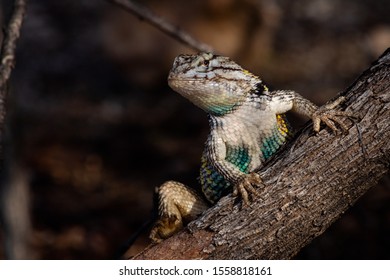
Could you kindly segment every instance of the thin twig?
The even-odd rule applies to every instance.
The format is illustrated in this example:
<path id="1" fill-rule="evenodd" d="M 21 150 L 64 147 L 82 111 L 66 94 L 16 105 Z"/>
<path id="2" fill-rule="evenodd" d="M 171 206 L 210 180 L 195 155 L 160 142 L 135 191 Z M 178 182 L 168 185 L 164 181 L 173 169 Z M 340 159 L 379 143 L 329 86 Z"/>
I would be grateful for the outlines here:
<path id="1" fill-rule="evenodd" d="M 131 0 L 107 0 L 119 6 L 125 10 L 139 17 L 140 20 L 145 20 L 147 21 L 160 30 L 170 36 L 187 45 L 197 51 L 204 52 L 214 52 L 213 48 L 197 40 L 187 33 L 178 27 L 168 22 L 162 17 L 158 16 L 149 9 Z"/>
<path id="2" fill-rule="evenodd" d="M 1 174 L 0 197 L 0 215 L 2 216 L 4 233 L 5 256 L 10 259 L 22 259 L 31 258 L 28 244 L 28 240 L 31 230 L 29 210 L 29 198 L 28 175 L 23 168 L 19 165 L 14 154 L 14 148 L 11 133 L 5 134 L 4 132 L 6 112 L 5 105 L 7 96 L 8 82 L 10 78 L 12 70 L 15 64 L 15 55 L 16 43 L 20 35 L 20 31 L 26 9 L 26 4 L 27 0 L 15 0 L 12 15 L 4 31 L 4 37 L 1 48 L 0 61 L 0 158 Z"/>
<path id="3" fill-rule="evenodd" d="M 26 8 L 26 0 L 15 0 L 13 13 L 7 27 L 5 31 L 5 36 L 2 45 L 1 49 L 0 64 L 0 129 L 2 129 L 4 125 L 5 111 L 5 107 L 4 107 L 6 95 L 6 85 L 10 77 L 13 67 L 15 63 L 15 56 L 16 42 L 20 35 L 20 31 L 24 16 Z"/>
<path id="4" fill-rule="evenodd" d="M 25 11 L 26 4 L 26 0 L 16 0 L 14 4 L 14 9 L 13 13 L 6 30 L 5 37 L 3 41 L 1 54 L 0 75 L 0 88 L 3 88 L 5 84 L 8 80 L 11 74 L 12 69 L 13 65 L 14 67 L 16 42 L 19 37 Z"/>

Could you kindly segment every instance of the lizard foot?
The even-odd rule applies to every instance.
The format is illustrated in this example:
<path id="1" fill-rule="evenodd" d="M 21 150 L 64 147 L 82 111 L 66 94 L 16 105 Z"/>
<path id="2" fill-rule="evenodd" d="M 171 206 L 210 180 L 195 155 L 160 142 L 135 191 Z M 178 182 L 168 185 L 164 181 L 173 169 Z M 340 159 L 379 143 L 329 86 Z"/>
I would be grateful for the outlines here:
<path id="1" fill-rule="evenodd" d="M 157 222 L 156 222 L 151 231 L 149 237 L 153 242 L 158 243 L 171 236 L 182 229 L 183 227 L 182 219 L 177 217 L 174 215 L 170 216 L 161 217 Z"/>
<path id="2" fill-rule="evenodd" d="M 254 187 L 255 186 L 259 186 L 263 185 L 263 183 L 261 177 L 257 173 L 251 172 L 253 173 L 247 174 L 234 186 L 233 193 L 234 196 L 241 196 L 243 200 L 243 205 L 248 207 L 249 203 L 249 197 L 248 193 L 255 197 L 259 197 L 259 194 Z"/>
<path id="3" fill-rule="evenodd" d="M 341 97 L 331 103 L 321 107 L 315 112 L 314 112 L 312 116 L 313 124 L 313 129 L 317 134 L 320 130 L 320 125 L 322 120 L 325 124 L 333 130 L 336 134 L 338 130 L 335 124 L 337 124 L 341 127 L 343 131 L 348 131 L 348 127 L 345 122 L 341 117 L 353 118 L 355 117 L 353 114 L 346 112 L 333 109 L 345 100 L 345 97 Z"/>
<path id="4" fill-rule="evenodd" d="M 158 210 L 159 217 L 150 234 L 150 238 L 157 243 L 171 236 L 182 229 L 185 224 L 195 219 L 204 211 L 208 208 L 207 204 L 194 190 L 179 182 L 173 181 L 167 181 L 155 190 L 158 197 Z"/>

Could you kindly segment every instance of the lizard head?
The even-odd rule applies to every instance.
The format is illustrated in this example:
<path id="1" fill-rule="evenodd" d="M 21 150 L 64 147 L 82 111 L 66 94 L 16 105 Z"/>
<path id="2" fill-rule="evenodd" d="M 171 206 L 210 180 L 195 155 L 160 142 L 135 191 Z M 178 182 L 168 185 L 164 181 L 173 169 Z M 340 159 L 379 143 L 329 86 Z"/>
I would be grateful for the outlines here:
<path id="1" fill-rule="evenodd" d="M 251 90 L 255 88 L 257 83 L 259 83 L 259 78 L 249 72 L 227 57 L 211 54 L 213 53 L 201 53 L 196 55 L 180 55 L 175 58 L 173 65 L 168 77 L 168 83 L 171 88 L 196 105 L 209 113 L 217 115 L 222 115 L 229 112 L 236 106 L 242 103 Z"/>

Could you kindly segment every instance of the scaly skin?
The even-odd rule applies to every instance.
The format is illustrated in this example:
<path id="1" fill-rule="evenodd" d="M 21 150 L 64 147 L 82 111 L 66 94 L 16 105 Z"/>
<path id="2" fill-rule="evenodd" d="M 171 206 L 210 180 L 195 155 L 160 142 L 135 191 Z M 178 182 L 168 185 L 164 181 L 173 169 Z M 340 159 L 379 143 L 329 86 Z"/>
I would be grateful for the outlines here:
<path id="1" fill-rule="evenodd" d="M 333 109 L 343 100 L 341 98 L 329 105 L 320 108 L 294 91 L 285 90 L 269 91 L 260 78 L 245 70 L 229 58 L 208 53 L 201 53 L 197 55 L 181 55 L 176 58 L 167 80 L 171 88 L 208 113 L 210 126 L 210 131 L 201 160 L 200 181 L 204 199 L 192 189 L 178 182 L 172 181 L 167 182 L 157 189 L 159 197 L 159 219 L 152 230 L 150 236 L 153 241 L 158 242 L 172 235 L 183 227 L 183 223 L 194 219 L 223 196 L 231 192 L 235 195 L 242 197 L 243 205 L 249 205 L 249 196 L 257 196 L 256 188 L 263 184 L 260 176 L 255 171 L 286 142 L 291 133 L 288 125 L 283 114 L 290 110 L 311 118 L 313 122 L 313 130 L 319 133 L 321 121 L 333 130 L 337 131 L 337 125 L 346 130 L 346 126 L 341 118 L 350 114 Z"/>

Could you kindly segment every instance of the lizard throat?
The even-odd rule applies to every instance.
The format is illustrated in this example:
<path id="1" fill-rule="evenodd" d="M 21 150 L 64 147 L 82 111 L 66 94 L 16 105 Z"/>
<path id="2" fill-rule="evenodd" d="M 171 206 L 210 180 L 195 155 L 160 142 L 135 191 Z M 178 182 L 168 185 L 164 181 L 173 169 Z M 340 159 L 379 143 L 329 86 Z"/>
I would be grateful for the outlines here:
<path id="1" fill-rule="evenodd" d="M 202 81 L 194 79 L 168 79 L 169 86 L 175 91 L 203 110 L 212 115 L 218 116 L 222 116 L 231 112 L 245 100 L 245 94 L 232 90 L 232 89 L 223 87 L 220 83 L 207 81 Z"/>

